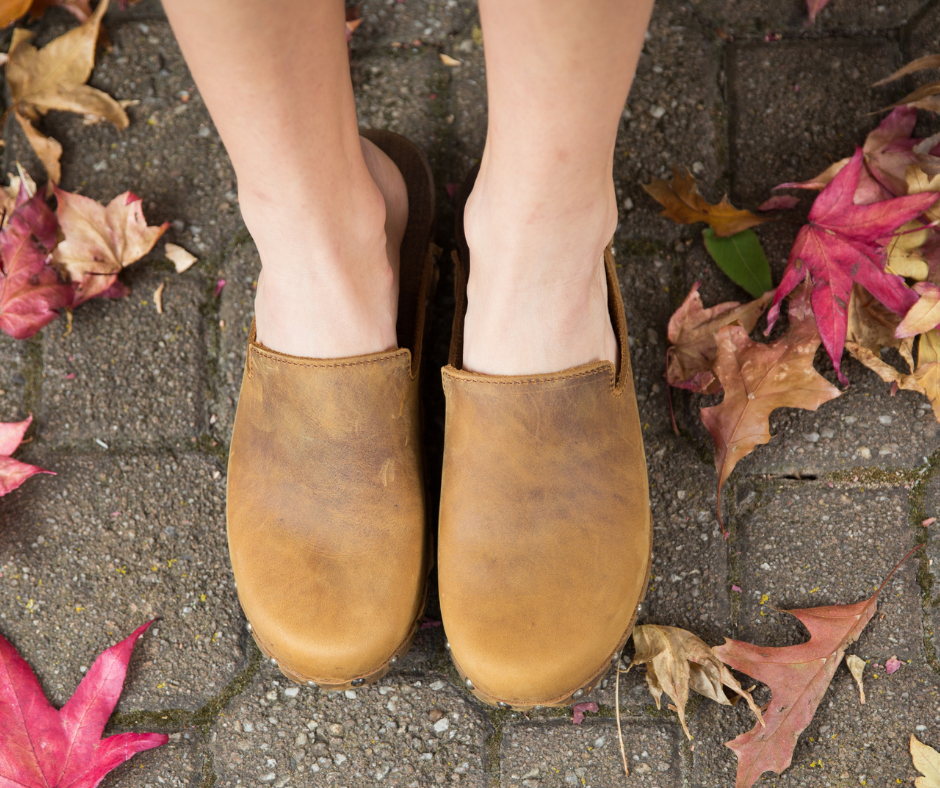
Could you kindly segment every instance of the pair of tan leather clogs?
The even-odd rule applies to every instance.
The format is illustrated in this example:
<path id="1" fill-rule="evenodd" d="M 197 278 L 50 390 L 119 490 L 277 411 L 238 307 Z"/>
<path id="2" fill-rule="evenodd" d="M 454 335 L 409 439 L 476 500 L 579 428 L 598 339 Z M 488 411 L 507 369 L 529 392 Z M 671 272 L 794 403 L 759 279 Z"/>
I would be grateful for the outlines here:
<path id="1" fill-rule="evenodd" d="M 619 374 L 609 362 L 593 363 L 552 374 L 509 377 L 476 374 L 460 369 L 469 257 L 458 222 L 461 249 L 456 261 L 456 309 L 450 363 L 442 372 L 447 404 L 437 559 L 441 611 L 452 659 L 468 688 L 486 703 L 519 709 L 568 704 L 593 688 L 617 658 L 633 627 L 649 576 L 652 531 L 642 439 L 632 379 L 623 306 L 611 253 L 606 254 L 611 317 L 621 349 Z M 362 133 L 397 163 L 409 189 L 409 218 L 401 253 L 398 350 L 355 358 L 307 359 L 274 352 L 257 342 L 252 329 L 230 451 L 227 512 L 229 545 L 239 598 L 258 646 L 290 678 L 334 691 L 378 680 L 410 648 L 424 611 L 432 552 L 426 513 L 418 380 L 427 304 L 436 274 L 434 257 L 428 251 L 433 215 L 433 186 L 427 161 L 413 144 L 389 132 L 367 131 Z"/>

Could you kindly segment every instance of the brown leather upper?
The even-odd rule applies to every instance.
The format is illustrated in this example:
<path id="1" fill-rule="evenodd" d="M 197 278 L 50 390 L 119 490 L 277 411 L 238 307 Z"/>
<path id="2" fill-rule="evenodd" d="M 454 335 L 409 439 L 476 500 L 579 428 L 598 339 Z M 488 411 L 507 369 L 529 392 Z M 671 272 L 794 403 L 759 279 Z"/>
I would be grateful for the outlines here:
<path id="1" fill-rule="evenodd" d="M 447 402 L 438 555 L 441 612 L 454 661 L 482 693 L 513 705 L 534 705 L 562 701 L 598 674 L 623 641 L 647 582 L 652 538 L 645 457 L 626 340 L 626 328 L 613 259 L 608 250 L 606 257 L 612 319 L 622 349 L 619 376 L 609 362 L 588 364 L 554 374 L 511 377 L 481 375 L 459 370 L 461 326 L 456 326 L 452 363 L 442 371 Z M 464 297 L 458 284 L 458 322 L 462 314 Z"/>
<path id="2" fill-rule="evenodd" d="M 352 358 L 308 359 L 275 352 L 257 342 L 252 328 L 230 450 L 227 501 L 228 540 L 239 599 L 260 644 L 290 676 L 336 687 L 358 679 L 378 679 L 392 657 L 407 649 L 423 610 L 429 566 L 418 381 L 427 305 L 436 269 L 429 242 L 434 210 L 434 189 L 427 160 L 411 142 L 391 132 L 367 130 L 362 132 L 396 162 L 408 187 L 409 217 L 401 249 L 397 350 Z"/>
<path id="3" fill-rule="evenodd" d="M 407 349 L 348 359 L 320 360 L 299 358 L 277 353 L 251 342 L 231 450 L 228 493 L 228 536 L 239 598 L 256 635 L 286 668 L 320 683 L 340 683 L 376 670 L 393 655 L 410 631 L 423 606 L 427 561 L 417 376 L 411 374 L 411 353 Z"/>

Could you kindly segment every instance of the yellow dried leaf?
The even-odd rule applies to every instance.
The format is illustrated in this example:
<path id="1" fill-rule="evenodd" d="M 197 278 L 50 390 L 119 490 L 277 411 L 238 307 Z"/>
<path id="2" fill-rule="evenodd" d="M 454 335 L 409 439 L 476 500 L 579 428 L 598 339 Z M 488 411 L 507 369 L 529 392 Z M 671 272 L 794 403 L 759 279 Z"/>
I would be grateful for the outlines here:
<path id="1" fill-rule="evenodd" d="M 628 669 L 643 662 L 646 666 L 646 681 L 658 708 L 663 691 L 673 700 L 681 725 L 688 738 L 692 738 L 685 721 L 685 710 L 690 688 L 722 705 L 732 705 L 723 688 L 727 687 L 745 700 L 758 719 L 762 721 L 762 714 L 748 691 L 744 690 L 725 665 L 707 644 L 690 632 L 679 628 L 655 625 L 636 626 L 633 634 L 635 655 Z"/>
<path id="2" fill-rule="evenodd" d="M 940 287 L 929 283 L 919 283 L 914 286 L 915 291 L 920 295 L 919 299 L 908 311 L 896 330 L 895 335 L 900 338 L 910 337 L 930 331 L 940 325 Z"/>
<path id="3" fill-rule="evenodd" d="M 858 686 L 860 695 L 860 704 L 864 705 L 866 700 L 863 683 L 863 674 L 865 665 L 865 661 L 855 655 L 848 655 L 846 658 L 846 663 L 850 671 Z"/>
<path id="4" fill-rule="evenodd" d="M 914 766 L 923 775 L 915 779 L 915 788 L 940 788 L 940 754 L 933 748 L 920 742 L 915 736 L 911 735 L 910 742 L 910 750 Z"/>
<path id="5" fill-rule="evenodd" d="M 920 335 L 918 342 L 918 360 L 917 367 L 914 372 L 914 377 L 931 403 L 935 417 L 940 423 L 940 332 L 932 330 Z"/>
<path id="6" fill-rule="evenodd" d="M 677 168 L 673 168 L 673 179 L 669 182 L 654 177 L 649 184 L 643 184 L 644 190 L 665 208 L 660 215 L 670 219 L 679 224 L 690 224 L 698 222 L 707 222 L 719 237 L 727 237 L 770 220 L 766 217 L 759 217 L 749 211 L 734 208 L 728 201 L 727 196 L 723 197 L 720 203 L 714 205 L 707 202 L 698 191 L 695 179 L 686 168 L 684 176 Z"/>
<path id="7" fill-rule="evenodd" d="M 441 61 L 445 66 L 452 67 L 459 66 L 463 64 L 458 60 L 444 53 L 440 53 L 439 57 Z"/>
<path id="8" fill-rule="evenodd" d="M 153 297 L 156 309 L 159 314 L 163 314 L 163 310 L 162 297 L 166 282 L 161 282 L 159 286 L 154 290 Z"/>
<path id="9" fill-rule="evenodd" d="M 17 119 L 54 182 L 59 180 L 58 161 L 62 146 L 39 132 L 31 125 L 50 110 L 68 111 L 83 115 L 100 117 L 110 121 L 119 129 L 127 128 L 129 121 L 124 109 L 109 95 L 86 84 L 94 65 L 94 57 L 101 19 L 108 7 L 108 0 L 102 0 L 95 11 L 86 21 L 38 50 L 31 42 L 32 32 L 19 28 L 14 31 L 5 72 Z"/>
<path id="10" fill-rule="evenodd" d="M 927 278 L 929 271 L 929 267 L 919 251 L 929 237 L 930 233 L 920 222 L 912 221 L 902 226 L 894 236 L 887 248 L 886 270 L 891 273 L 921 281 Z M 940 220 L 940 212 L 936 216 Z M 927 212 L 933 211 L 933 207 Z"/>

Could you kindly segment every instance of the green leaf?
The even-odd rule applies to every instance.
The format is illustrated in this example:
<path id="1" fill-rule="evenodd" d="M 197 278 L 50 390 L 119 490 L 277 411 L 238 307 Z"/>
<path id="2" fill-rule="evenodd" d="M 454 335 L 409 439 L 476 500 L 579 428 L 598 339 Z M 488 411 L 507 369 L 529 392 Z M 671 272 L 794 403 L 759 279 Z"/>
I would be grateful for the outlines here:
<path id="1" fill-rule="evenodd" d="M 703 232 L 704 243 L 708 251 L 719 267 L 733 281 L 756 298 L 773 288 L 769 264 L 758 237 L 752 230 L 748 229 L 729 237 L 718 237 L 711 228 L 706 228 Z"/>

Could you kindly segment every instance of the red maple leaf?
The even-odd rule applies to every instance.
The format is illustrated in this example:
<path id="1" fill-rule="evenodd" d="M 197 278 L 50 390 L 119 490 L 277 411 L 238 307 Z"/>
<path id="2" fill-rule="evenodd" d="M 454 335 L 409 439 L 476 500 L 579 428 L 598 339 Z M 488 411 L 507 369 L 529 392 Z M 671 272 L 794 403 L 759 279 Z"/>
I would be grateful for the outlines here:
<path id="1" fill-rule="evenodd" d="M 30 337 L 58 316 L 57 310 L 69 305 L 73 297 L 73 287 L 61 281 L 56 271 L 50 265 L 50 253 L 56 244 L 57 221 L 55 215 L 45 202 L 41 191 L 28 198 L 24 179 L 15 209 L 8 224 L 0 233 L 0 329 L 14 338 L 22 339 Z"/>
<path id="2" fill-rule="evenodd" d="M 889 199 L 868 205 L 856 205 L 853 199 L 863 166 L 863 152 L 858 148 L 853 157 L 816 199 L 809 215 L 809 223 L 800 229 L 768 316 L 768 334 L 778 317 L 782 300 L 803 280 L 809 278 L 812 285 L 811 303 L 822 340 L 841 382 L 847 383 L 840 366 L 847 328 L 847 307 L 853 282 L 861 284 L 886 307 L 897 314 L 904 315 L 917 300 L 917 296 L 904 282 L 903 277 L 885 272 L 885 243 L 900 226 L 912 220 L 932 205 L 940 195 L 927 193 Z"/>
<path id="3" fill-rule="evenodd" d="M 38 473 L 55 474 L 45 469 L 16 460 L 10 456 L 17 449 L 32 421 L 32 415 L 20 423 L 0 423 L 0 496 L 5 495 L 19 487 L 25 480 Z"/>
<path id="4" fill-rule="evenodd" d="M 121 693 L 129 659 L 136 641 L 153 621 L 141 626 L 127 638 L 101 654 L 67 703 L 58 712 L 48 703 L 31 668 L 7 640 L 0 636 L 0 786 L 14 788 L 95 788 L 110 771 L 139 752 L 163 745 L 169 738 L 163 733 L 124 733 L 101 739 L 101 735 Z"/>

